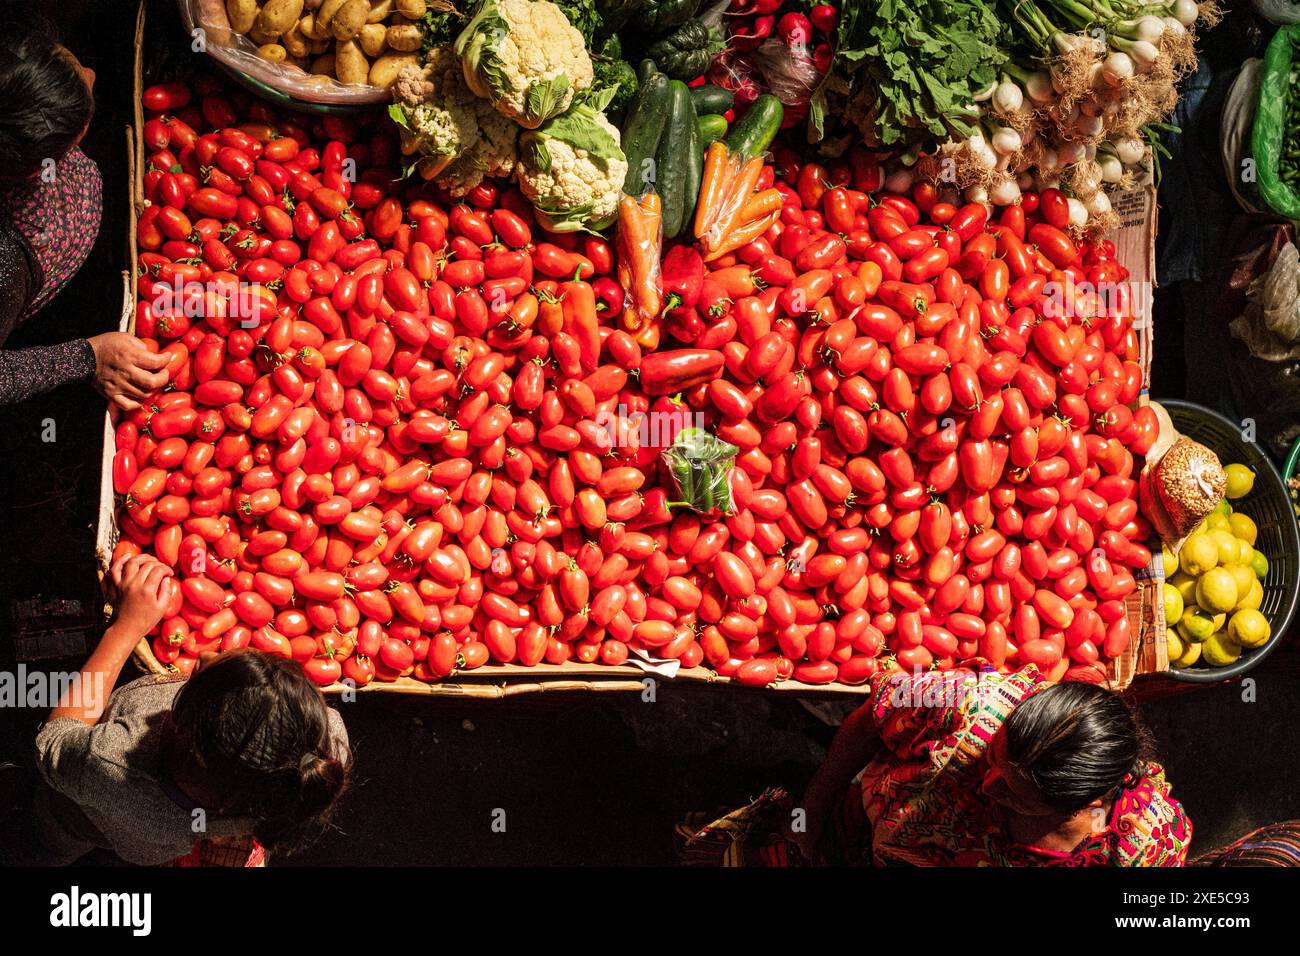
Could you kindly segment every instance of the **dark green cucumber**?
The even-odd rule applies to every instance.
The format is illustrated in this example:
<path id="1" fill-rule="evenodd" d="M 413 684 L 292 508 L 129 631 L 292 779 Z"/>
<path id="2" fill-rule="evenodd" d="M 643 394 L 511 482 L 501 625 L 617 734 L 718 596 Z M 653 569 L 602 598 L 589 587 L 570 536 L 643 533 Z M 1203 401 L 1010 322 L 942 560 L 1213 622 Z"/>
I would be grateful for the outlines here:
<path id="1" fill-rule="evenodd" d="M 652 59 L 647 58 L 642 60 L 637 69 L 638 80 L 640 84 L 645 84 L 654 74 L 658 72 L 657 67 Z"/>
<path id="2" fill-rule="evenodd" d="M 662 202 L 662 226 L 665 239 L 673 238 L 681 232 L 685 223 L 688 201 L 693 205 L 696 196 L 687 197 L 692 150 L 698 153 L 699 133 L 697 119 L 686 84 L 674 79 L 670 84 L 670 102 L 667 121 L 656 155 L 656 187 Z"/>
<path id="3" fill-rule="evenodd" d="M 685 185 L 683 218 L 679 234 L 685 234 L 688 238 L 692 235 L 696 206 L 702 181 L 704 144 L 703 133 L 694 105 L 690 103 L 689 118 L 691 135 L 686 156 L 687 161 Z"/>
<path id="4" fill-rule="evenodd" d="M 629 164 L 623 189 L 628 195 L 639 197 L 655 185 L 656 178 L 653 164 L 668 117 L 670 104 L 670 81 L 665 75 L 656 73 L 643 82 L 628 108 L 622 132 L 622 148 Z"/>
<path id="5" fill-rule="evenodd" d="M 726 119 L 718 114 L 705 114 L 698 116 L 698 125 L 700 130 L 702 145 L 706 147 L 713 142 L 727 136 L 728 126 Z"/>
<path id="6" fill-rule="evenodd" d="M 731 109 L 735 103 L 732 91 L 716 85 L 706 84 L 691 89 L 691 97 L 698 114 L 721 114 Z"/>
<path id="7" fill-rule="evenodd" d="M 783 118 L 783 106 L 777 98 L 770 94 L 760 94 L 740 120 L 733 124 L 726 140 L 728 152 L 739 155 L 746 160 L 762 155 L 768 148 L 780 129 Z"/>

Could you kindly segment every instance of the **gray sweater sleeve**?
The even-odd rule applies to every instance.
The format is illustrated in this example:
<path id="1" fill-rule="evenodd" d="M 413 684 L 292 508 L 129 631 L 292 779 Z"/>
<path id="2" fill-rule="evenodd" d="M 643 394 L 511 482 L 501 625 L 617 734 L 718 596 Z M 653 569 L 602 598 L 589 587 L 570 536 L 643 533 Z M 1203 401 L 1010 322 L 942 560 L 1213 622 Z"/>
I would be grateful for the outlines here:
<path id="1" fill-rule="evenodd" d="M 71 381 L 84 379 L 94 374 L 96 366 L 94 353 L 87 339 L 78 339 L 56 345 L 11 351 L 0 349 L 0 405 L 13 404 Z M 7 230 L 0 228 L 0 347 L 5 342 L 21 320 L 32 297 L 35 271 L 30 257 L 20 240 Z"/>

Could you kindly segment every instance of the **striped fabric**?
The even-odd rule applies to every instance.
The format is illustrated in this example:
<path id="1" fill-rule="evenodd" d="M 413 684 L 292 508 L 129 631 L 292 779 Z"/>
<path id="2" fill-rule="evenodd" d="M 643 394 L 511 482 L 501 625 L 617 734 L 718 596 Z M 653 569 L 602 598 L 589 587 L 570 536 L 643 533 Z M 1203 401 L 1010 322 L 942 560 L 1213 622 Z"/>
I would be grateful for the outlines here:
<path id="1" fill-rule="evenodd" d="M 1191 865 L 1202 866 L 1300 867 L 1300 821 L 1283 821 L 1251 832 L 1228 846 L 1212 852 L 1196 859 Z"/>

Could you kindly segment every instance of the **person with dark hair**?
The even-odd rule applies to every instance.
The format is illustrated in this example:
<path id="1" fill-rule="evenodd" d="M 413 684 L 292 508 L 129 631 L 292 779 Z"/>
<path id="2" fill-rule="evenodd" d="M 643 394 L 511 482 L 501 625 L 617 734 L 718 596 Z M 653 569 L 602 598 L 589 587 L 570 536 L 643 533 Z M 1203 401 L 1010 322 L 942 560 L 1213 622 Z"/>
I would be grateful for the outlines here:
<path id="1" fill-rule="evenodd" d="M 0 861 L 56 866 L 71 863 L 98 847 L 107 849 L 131 864 L 158 865 L 191 857 L 199 842 L 243 846 L 244 855 L 295 849 L 324 830 L 350 775 L 350 752 L 342 720 L 295 662 L 248 648 L 205 660 L 188 680 L 178 676 L 149 676 L 127 683 L 104 700 L 139 638 L 150 631 L 161 617 L 174 583 L 170 568 L 147 554 L 117 561 L 110 574 L 121 596 L 117 618 L 35 739 L 40 780 L 34 809 L 0 828 Z"/>
<path id="2" fill-rule="evenodd" d="M 846 719 L 804 795 L 808 827 L 791 838 L 814 859 L 828 822 L 851 823 L 856 816 L 870 836 L 870 856 L 877 865 L 962 865 L 1180 866 L 1185 863 L 1192 827 L 1155 761 L 1150 738 L 1127 703 L 1107 689 L 1088 683 L 1050 684 L 1031 666 L 1014 674 L 963 670 L 909 674 L 897 671 L 876 678 L 869 702 Z M 845 786 L 861 771 L 861 782 L 852 799 L 861 814 L 843 813 Z"/>
<path id="3" fill-rule="evenodd" d="M 8 13 L 0 21 L 0 347 L 18 326 L 47 304 L 83 264 L 95 242 L 102 212 L 102 183 L 97 166 L 78 147 L 92 118 L 94 75 L 59 40 L 48 22 L 31 16 L 18 20 Z M 0 404 L 12 404 L 71 381 L 93 378 L 96 388 L 127 411 L 138 406 L 138 400 L 165 383 L 167 358 L 149 350 L 138 338 L 123 332 L 113 331 L 56 345 L 0 352 Z"/>
<path id="4" fill-rule="evenodd" d="M 787 865 L 802 863 L 897 866 L 1179 866 L 1185 863 L 1193 828 L 1153 758 L 1151 740 L 1128 705 L 1116 694 L 1090 683 L 1047 683 L 1034 666 L 1007 675 L 991 669 L 919 672 L 887 671 L 873 677 L 869 701 L 845 719 L 800 803 L 783 790 L 771 789 L 750 805 L 701 827 L 698 814 L 677 827 L 683 862 L 696 865 Z"/>

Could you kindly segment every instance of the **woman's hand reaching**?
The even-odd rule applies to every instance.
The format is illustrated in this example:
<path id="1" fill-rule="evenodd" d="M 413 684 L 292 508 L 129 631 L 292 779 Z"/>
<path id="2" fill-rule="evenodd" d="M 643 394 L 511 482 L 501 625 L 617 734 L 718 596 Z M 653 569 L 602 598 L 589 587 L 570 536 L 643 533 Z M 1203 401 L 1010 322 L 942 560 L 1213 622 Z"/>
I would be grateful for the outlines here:
<path id="1" fill-rule="evenodd" d="M 132 637 L 132 643 L 149 632 L 161 618 L 177 584 L 171 568 L 151 556 L 139 555 L 121 559 L 111 567 L 110 575 L 118 596 L 118 604 L 116 624 Z"/>
<path id="2" fill-rule="evenodd" d="M 109 400 L 128 412 L 139 407 L 141 399 L 165 385 L 168 379 L 164 369 L 171 360 L 170 356 L 152 352 L 136 336 L 123 332 L 110 332 L 91 337 L 89 341 L 96 358 L 95 384 L 98 390 Z"/>

